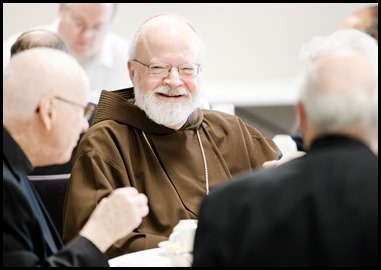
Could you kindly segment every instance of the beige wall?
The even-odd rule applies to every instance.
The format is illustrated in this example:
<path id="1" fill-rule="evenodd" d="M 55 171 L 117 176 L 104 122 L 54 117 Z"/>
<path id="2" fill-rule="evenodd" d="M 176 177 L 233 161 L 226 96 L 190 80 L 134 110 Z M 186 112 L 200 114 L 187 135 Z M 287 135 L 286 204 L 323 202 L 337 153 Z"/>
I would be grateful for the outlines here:
<path id="1" fill-rule="evenodd" d="M 139 24 L 146 18 L 155 14 L 163 12 L 173 12 L 181 14 L 191 20 L 205 40 L 207 50 L 204 77 L 209 80 L 219 80 L 223 78 L 231 80 L 267 80 L 277 78 L 286 78 L 294 76 L 298 69 L 297 55 L 300 46 L 314 35 L 330 33 L 338 28 L 344 15 L 353 10 L 367 4 L 199 4 L 155 4 L 121 3 L 112 28 L 118 33 L 128 38 L 132 37 Z M 56 3 L 44 4 L 15 4 L 3 3 L 3 40 L 8 36 L 18 31 L 23 31 L 34 25 L 48 23 L 53 20 L 57 12 L 58 7 Z"/>
<path id="2" fill-rule="evenodd" d="M 146 18 L 159 13 L 170 12 L 177 13 L 186 17 L 193 22 L 206 44 L 206 58 L 202 75 L 205 91 L 211 103 L 235 103 L 237 114 L 250 123 L 255 124 L 268 136 L 283 132 L 288 133 L 293 129 L 295 120 L 293 105 L 297 95 L 293 82 L 299 70 L 298 53 L 301 46 L 315 35 L 325 35 L 338 29 L 344 16 L 350 12 L 369 3 L 341 4 L 185 4 L 154 4 L 123 3 L 119 5 L 112 29 L 119 34 L 131 39 L 137 28 Z M 55 17 L 58 7 L 57 3 L 43 4 L 13 4 L 3 3 L 3 39 L 16 32 L 26 30 L 32 26 L 51 22 Z"/>

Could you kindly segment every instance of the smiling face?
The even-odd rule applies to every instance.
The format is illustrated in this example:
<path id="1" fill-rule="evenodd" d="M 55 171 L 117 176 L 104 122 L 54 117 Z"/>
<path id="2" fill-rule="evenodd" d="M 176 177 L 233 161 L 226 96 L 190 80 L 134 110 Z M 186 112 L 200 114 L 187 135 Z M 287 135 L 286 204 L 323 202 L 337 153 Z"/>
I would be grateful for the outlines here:
<path id="1" fill-rule="evenodd" d="M 134 84 L 135 92 L 136 105 L 145 111 L 149 118 L 158 123 L 176 129 L 180 128 L 185 122 L 191 113 L 199 106 L 200 93 L 198 75 L 190 75 L 185 72 L 179 72 L 179 65 L 199 63 L 199 41 L 194 29 L 180 19 L 171 17 L 164 16 L 152 19 L 141 28 L 140 37 L 134 57 L 138 61 L 130 61 L 129 64 L 131 78 Z M 169 65 L 169 72 L 159 75 L 153 74 L 159 65 Z"/>

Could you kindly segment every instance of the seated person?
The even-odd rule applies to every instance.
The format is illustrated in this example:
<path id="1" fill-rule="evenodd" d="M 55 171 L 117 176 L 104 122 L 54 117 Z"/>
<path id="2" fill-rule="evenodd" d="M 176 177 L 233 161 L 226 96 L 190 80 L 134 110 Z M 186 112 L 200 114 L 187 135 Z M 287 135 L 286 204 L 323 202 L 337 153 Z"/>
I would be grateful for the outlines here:
<path id="1" fill-rule="evenodd" d="M 25 50 L 37 47 L 45 47 L 57 49 L 68 53 L 68 49 L 66 45 L 59 35 L 50 31 L 42 29 L 35 29 L 23 33 L 19 36 L 15 42 L 11 47 L 11 57 Z M 30 179 L 54 179 L 58 177 L 64 177 L 64 175 L 70 176 L 72 165 L 76 150 L 76 148 L 74 148 L 72 155 L 69 161 L 64 164 L 44 166 L 40 167 L 36 167 L 29 175 L 31 176 Z M 88 115 L 89 119 L 89 123 L 90 125 L 93 116 L 92 112 Z M 93 103 L 92 107 L 96 107 Z"/>
<path id="2" fill-rule="evenodd" d="M 344 267 L 378 266 L 378 159 L 373 150 L 374 131 L 378 129 L 378 62 L 368 57 L 362 52 L 351 49 L 333 52 L 317 60 L 314 67 L 306 71 L 297 108 L 300 129 L 304 139 L 304 146 L 308 151 L 304 156 L 272 169 L 258 170 L 240 177 L 211 191 L 210 195 L 205 197 L 201 206 L 195 238 L 193 254 L 193 267 L 200 267 Z"/>
<path id="3" fill-rule="evenodd" d="M 217 111 L 199 109 L 200 83 L 200 67 L 202 63 L 200 38 L 191 23 L 183 18 L 170 14 L 162 14 L 146 20 L 139 29 L 132 43 L 128 65 L 130 77 L 135 87 L 116 91 L 103 91 L 94 118 L 92 127 L 86 132 L 79 145 L 65 200 L 64 240 L 68 241 L 74 237 L 89 217 L 89 214 L 101 199 L 118 187 L 133 186 L 147 195 L 151 212 L 135 231 L 114 245 L 107 253 L 111 257 L 131 252 L 158 247 L 158 243 L 166 240 L 180 219 L 197 219 L 200 200 L 219 184 L 229 181 L 236 174 L 261 167 L 265 161 L 279 158 L 281 153 L 272 140 L 264 137 L 255 127 L 246 124 L 236 116 Z"/>
<path id="4" fill-rule="evenodd" d="M 55 20 L 49 24 L 32 27 L 35 29 L 43 29 L 51 31 L 59 35 L 65 43 L 69 50 L 69 52 L 80 64 L 85 70 L 89 78 L 91 87 L 91 102 L 97 104 L 102 89 L 117 89 L 131 85 L 127 72 L 125 58 L 128 52 L 129 45 L 129 41 L 113 32 L 111 26 L 117 13 L 118 7 L 118 3 L 56 3 L 57 7 L 57 12 Z M 9 49 L 21 33 L 17 33 L 7 38 L 3 43 L 3 67 L 9 60 Z"/>
<path id="5" fill-rule="evenodd" d="M 90 93 L 89 81 L 85 72 L 74 58 L 63 52 L 49 48 L 33 48 L 24 51 L 13 57 L 3 71 L 3 252 L 2 263 L 3 267 L 35 267 L 39 266 L 92 267 L 108 266 L 108 260 L 103 254 L 110 245 L 130 232 L 139 225 L 142 219 L 148 212 L 146 195 L 138 193 L 136 189 L 129 187 L 116 190 L 98 204 L 77 236 L 71 242 L 64 246 L 44 206 L 27 177 L 28 172 L 35 166 L 66 162 L 69 158 L 78 138 L 88 127 L 85 113 Z"/>

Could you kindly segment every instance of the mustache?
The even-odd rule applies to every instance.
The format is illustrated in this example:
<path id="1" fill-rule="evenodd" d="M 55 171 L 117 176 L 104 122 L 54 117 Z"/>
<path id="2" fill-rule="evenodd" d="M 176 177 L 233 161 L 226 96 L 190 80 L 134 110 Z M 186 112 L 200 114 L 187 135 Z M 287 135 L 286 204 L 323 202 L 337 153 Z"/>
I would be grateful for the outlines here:
<path id="1" fill-rule="evenodd" d="M 190 93 L 184 88 L 182 87 L 173 88 L 165 87 L 160 87 L 152 91 L 156 94 L 162 94 L 168 96 L 189 96 Z"/>

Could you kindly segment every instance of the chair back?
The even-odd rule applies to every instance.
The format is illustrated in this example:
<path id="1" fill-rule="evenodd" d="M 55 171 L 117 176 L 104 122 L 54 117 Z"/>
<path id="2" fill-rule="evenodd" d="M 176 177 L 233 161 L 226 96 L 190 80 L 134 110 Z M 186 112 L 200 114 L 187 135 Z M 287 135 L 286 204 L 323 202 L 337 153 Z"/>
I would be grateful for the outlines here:
<path id="1" fill-rule="evenodd" d="M 70 179 L 70 174 L 61 174 L 57 175 L 36 175 L 28 176 L 37 191 L 47 210 L 49 214 L 51 219 L 60 235 L 62 238 L 63 232 L 63 208 L 66 191 L 69 179 Z"/>

